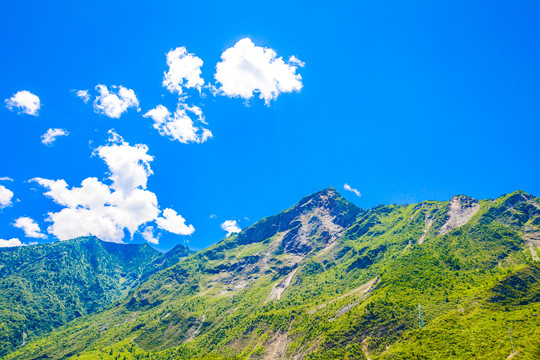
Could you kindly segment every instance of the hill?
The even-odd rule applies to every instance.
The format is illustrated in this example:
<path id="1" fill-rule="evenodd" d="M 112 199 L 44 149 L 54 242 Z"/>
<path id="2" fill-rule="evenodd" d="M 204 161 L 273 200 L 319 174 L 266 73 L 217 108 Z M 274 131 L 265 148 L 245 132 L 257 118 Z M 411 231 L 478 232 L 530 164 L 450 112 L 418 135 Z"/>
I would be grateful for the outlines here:
<path id="1" fill-rule="evenodd" d="M 74 319 L 96 311 L 112 303 L 154 273 L 176 263 L 180 257 L 189 255 L 189 250 L 181 245 L 169 253 L 162 254 L 146 244 L 119 244 L 103 242 L 94 237 L 85 237 L 67 241 L 24 247 L 0 249 L 0 329 L 0 355 L 4 355 L 23 343 L 23 336 L 29 339 L 48 332 Z"/>
<path id="2" fill-rule="evenodd" d="M 540 323 L 537 316 L 540 312 L 540 269 L 536 260 L 540 225 L 540 199 L 519 191 L 491 200 L 478 200 L 462 195 L 445 202 L 429 201 L 411 205 L 389 205 L 363 210 L 348 202 L 333 189 L 329 188 L 305 198 L 291 208 L 262 220 L 250 227 L 153 275 L 109 308 L 76 319 L 60 329 L 33 340 L 5 358 L 9 359 L 66 358 L 89 359 L 421 359 L 485 359 L 506 358 L 513 352 L 513 359 L 536 359 L 539 355 Z"/>

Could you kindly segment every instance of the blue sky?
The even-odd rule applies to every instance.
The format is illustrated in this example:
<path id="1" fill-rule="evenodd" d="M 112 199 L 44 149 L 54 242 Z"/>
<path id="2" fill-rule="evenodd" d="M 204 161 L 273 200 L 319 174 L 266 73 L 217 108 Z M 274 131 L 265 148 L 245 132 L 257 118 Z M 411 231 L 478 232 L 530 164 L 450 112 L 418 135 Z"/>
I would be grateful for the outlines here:
<path id="1" fill-rule="evenodd" d="M 428 2 L 296 2 L 186 1 L 74 2 L 4 1 L 0 6 L 1 55 L 0 168 L 0 186 L 14 193 L 0 211 L 0 239 L 42 243 L 92 227 L 83 210 L 91 206 L 90 216 L 97 216 L 96 224 L 116 241 L 143 241 L 142 233 L 150 227 L 156 247 L 163 249 L 188 241 L 192 248 L 204 248 L 226 235 L 220 224 L 232 219 L 243 229 L 257 220 L 291 206 L 302 197 L 331 185 L 363 209 L 383 203 L 411 203 L 429 199 L 446 200 L 458 193 L 480 198 L 492 198 L 519 189 L 539 195 L 540 67 L 540 6 L 539 2 L 458 1 L 447 4 Z M 107 200 L 107 211 L 128 211 L 104 220 L 101 205 L 89 205 L 84 193 L 77 204 L 62 203 L 61 189 L 47 197 L 45 180 L 64 180 L 70 192 L 88 178 L 96 178 L 95 185 L 112 196 L 131 196 L 133 190 L 154 205 L 143 215 L 124 208 L 121 200 Z M 99 149 L 137 149 L 154 158 L 147 163 L 153 173 L 141 176 L 138 168 L 117 170 L 117 175 L 136 180 L 131 188 L 109 179 L 113 175 Z M 191 79 L 203 79 L 203 85 L 188 85 L 186 76 L 173 92 L 163 86 L 164 73 L 168 72 L 167 53 L 180 47 L 203 62 L 200 75 L 190 72 Z M 180 115 L 189 116 L 200 131 L 184 144 L 164 128 L 154 129 L 155 119 L 147 113 L 161 104 L 172 114 L 164 122 L 169 125 L 179 105 Z M 93 105 L 101 84 L 110 92 L 118 91 L 120 86 L 131 90 L 139 103 L 112 119 Z M 39 97 L 40 107 L 35 116 L 24 113 L 8 101 L 23 89 Z M 246 49 L 269 56 L 271 62 L 283 61 L 282 67 L 270 66 L 255 56 L 234 65 Z M 69 133 L 46 146 L 41 139 L 48 129 L 62 129 Z M 235 48 L 221 75 L 222 83 L 216 80 L 216 64 L 223 63 L 222 53 Z M 259 77 L 279 80 L 277 92 L 260 86 Z M 238 80 L 252 90 L 252 99 L 239 97 Z M 86 104 L 73 90 L 88 90 L 91 97 Z M 258 72 L 251 82 L 242 77 L 251 69 Z M 345 183 L 360 191 L 361 197 L 343 189 Z M 202 128 L 210 130 L 213 136 L 202 141 Z M 199 121 L 194 106 L 201 110 L 205 123 Z M 114 154 L 109 157 L 110 164 L 119 161 Z M 120 240 L 117 232 L 120 228 L 126 235 Z M 112 128 L 117 142 L 109 141 Z M 77 228 L 75 218 L 84 223 Z"/>

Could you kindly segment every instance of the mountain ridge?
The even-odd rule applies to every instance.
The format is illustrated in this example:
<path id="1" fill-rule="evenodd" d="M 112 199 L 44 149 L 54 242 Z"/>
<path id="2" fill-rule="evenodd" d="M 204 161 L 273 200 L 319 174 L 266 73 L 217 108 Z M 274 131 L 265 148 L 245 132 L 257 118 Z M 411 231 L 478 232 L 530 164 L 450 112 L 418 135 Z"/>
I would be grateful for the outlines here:
<path id="1" fill-rule="evenodd" d="M 526 240 L 530 234 L 537 234 L 540 226 L 540 204 L 538 198 L 519 191 L 489 201 L 456 196 L 448 201 L 425 201 L 418 204 L 383 205 L 363 210 L 345 200 L 335 189 L 328 188 L 304 198 L 283 212 L 262 219 L 251 226 L 154 274 L 108 308 L 75 320 L 61 329 L 36 339 L 6 358 L 35 358 L 40 356 L 114 359 L 115 357 L 165 359 L 363 359 L 410 358 L 423 353 L 432 358 L 490 358 L 502 356 L 507 350 L 499 341 L 506 328 L 501 325 L 481 337 L 492 346 L 488 349 L 477 342 L 479 328 L 496 319 L 501 322 L 512 321 L 521 352 L 516 358 L 534 358 L 537 348 L 526 343 L 540 334 L 540 329 L 530 322 L 531 313 L 539 310 L 536 282 L 539 266 L 532 255 L 537 243 Z M 418 329 L 418 303 L 424 312 L 425 328 Z M 520 292 L 508 293 L 508 284 L 522 284 Z M 440 346 L 442 333 L 450 334 L 444 347 Z M 468 345 L 455 343 L 454 339 L 466 339 Z M 464 325 L 456 328 L 455 321 Z"/>
<path id="2" fill-rule="evenodd" d="M 7 353 L 20 343 L 23 331 L 30 338 L 50 331 L 78 317 L 98 310 L 112 303 L 156 272 L 171 265 L 181 257 L 189 254 L 188 250 L 177 249 L 175 253 L 162 255 L 147 244 L 120 244 L 102 241 L 95 237 L 89 236 L 51 243 L 15 248 L 0 249 L 0 305 L 4 310 L 0 312 L 0 324 L 6 328 L 0 339 L 0 355 Z"/>

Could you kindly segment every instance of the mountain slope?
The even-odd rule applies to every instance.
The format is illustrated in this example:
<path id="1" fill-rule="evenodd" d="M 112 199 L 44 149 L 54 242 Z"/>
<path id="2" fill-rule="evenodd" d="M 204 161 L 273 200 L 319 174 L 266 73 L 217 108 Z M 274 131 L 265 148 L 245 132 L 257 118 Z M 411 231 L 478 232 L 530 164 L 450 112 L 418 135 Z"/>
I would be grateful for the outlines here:
<path id="1" fill-rule="evenodd" d="M 189 251 L 184 247 L 168 255 L 163 255 L 146 244 L 118 244 L 102 242 L 93 236 L 50 244 L 13 248 L 0 249 L 0 326 L 2 330 L 0 336 L 0 355 L 4 355 L 23 342 L 23 336 L 29 339 L 52 330 L 78 317 L 91 313 L 112 303 L 152 274 L 177 262 L 180 257 L 188 255 Z"/>
<path id="2" fill-rule="evenodd" d="M 534 359 L 538 350 L 539 326 L 533 314 L 540 312 L 537 280 L 540 271 L 533 256 L 540 223 L 540 200 L 520 191 L 492 200 L 478 200 L 458 195 L 447 202 L 427 201 L 419 204 L 379 206 L 365 211 L 346 201 L 331 187 L 305 198 L 288 210 L 260 221 L 251 227 L 181 261 L 177 264 L 154 275 L 108 309 L 77 319 L 60 329 L 32 342 L 7 358 L 32 359 L 41 357 L 91 359 L 99 358 L 206 359 L 236 358 L 241 359 L 335 359 L 480 358 L 487 359 L 507 357 L 512 350 L 503 337 L 511 327 L 518 351 L 513 358 Z M 419 304 L 425 326 L 419 328 Z"/>

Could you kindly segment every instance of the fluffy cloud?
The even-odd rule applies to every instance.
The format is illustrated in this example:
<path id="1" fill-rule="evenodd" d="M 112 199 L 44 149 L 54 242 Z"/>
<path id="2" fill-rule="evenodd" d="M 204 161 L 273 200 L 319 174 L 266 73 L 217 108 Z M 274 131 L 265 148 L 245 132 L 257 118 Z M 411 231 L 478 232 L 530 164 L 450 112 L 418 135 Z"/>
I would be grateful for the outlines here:
<path id="1" fill-rule="evenodd" d="M 361 196 L 361 193 L 356 188 L 352 188 L 351 186 L 346 183 L 344 185 L 344 190 L 352 192 L 359 197 Z"/>
<path id="2" fill-rule="evenodd" d="M 21 246 L 23 245 L 18 238 L 13 238 L 8 240 L 0 239 L 0 248 L 10 247 L 14 247 Z"/>
<path id="3" fill-rule="evenodd" d="M 304 65 L 297 57 L 291 56 L 288 61 L 284 61 L 282 57 L 277 57 L 275 50 L 257 46 L 247 37 L 238 42 L 232 47 L 223 52 L 221 56 L 222 61 L 217 64 L 215 78 L 221 86 L 216 90 L 220 93 L 230 97 L 240 97 L 246 99 L 251 99 L 255 93 L 259 93 L 259 97 L 264 100 L 267 105 L 281 93 L 288 93 L 302 89 L 302 77 L 295 71 Z"/>
<path id="4" fill-rule="evenodd" d="M 26 237 L 35 238 L 45 239 L 48 237 L 40 231 L 41 230 L 39 226 L 32 218 L 28 217 L 20 217 L 15 220 L 14 226 L 23 230 Z"/>
<path id="5" fill-rule="evenodd" d="M 187 52 L 186 47 L 179 47 L 167 53 L 167 65 L 169 66 L 169 70 L 164 73 L 163 86 L 167 88 L 170 92 L 176 92 L 179 94 L 183 94 L 183 87 L 188 88 L 195 88 L 200 91 L 202 86 L 204 85 L 204 81 L 201 77 L 201 69 L 203 62 L 201 59 L 193 54 Z"/>
<path id="6" fill-rule="evenodd" d="M 0 181 L 13 181 L 13 179 L 9 177 L 0 177 Z"/>
<path id="7" fill-rule="evenodd" d="M 11 205 L 13 196 L 14 194 L 13 192 L 2 185 L 0 185 L 0 209 L 7 207 Z"/>
<path id="8" fill-rule="evenodd" d="M 83 180 L 80 187 L 69 188 L 67 183 L 63 180 L 51 180 L 39 178 L 32 179 L 49 190 L 44 193 L 58 204 L 64 207 L 61 211 L 48 214 L 48 219 L 52 224 L 48 229 L 49 233 L 54 234 L 57 238 L 64 240 L 80 236 L 93 235 L 103 240 L 115 242 L 122 242 L 125 230 L 129 231 L 132 237 L 142 225 L 150 222 L 157 221 L 159 228 L 178 234 L 185 234 L 180 224 L 192 233 L 194 229 L 192 225 L 187 226 L 184 219 L 171 209 L 165 209 L 163 218 L 159 217 L 160 212 L 156 195 L 147 189 L 147 179 L 153 173 L 150 167 L 150 163 L 154 158 L 148 154 L 148 147 L 142 144 L 131 146 L 115 133 L 110 131 L 111 137 L 107 145 L 96 149 L 95 154 L 104 160 L 108 167 L 110 184 L 106 184 L 93 177 L 88 178 Z M 146 227 L 142 234 L 147 241 L 157 241 Z M 160 223 L 167 224 L 160 227 Z"/>
<path id="9" fill-rule="evenodd" d="M 140 111 L 139 106 L 139 102 L 133 90 L 120 86 L 111 86 L 111 91 L 104 85 L 97 85 L 96 89 L 99 93 L 93 103 L 95 113 L 103 114 L 111 118 L 118 118 L 131 107 Z"/>
<path id="10" fill-rule="evenodd" d="M 158 227 L 165 230 L 175 234 L 182 235 L 191 235 L 195 230 L 193 226 L 185 224 L 185 219 L 175 211 L 168 208 L 163 211 L 163 217 L 159 217 L 156 221 Z"/>
<path id="11" fill-rule="evenodd" d="M 111 131 L 110 145 L 100 147 L 95 151 L 106 163 L 111 173 L 109 178 L 112 182 L 111 188 L 122 192 L 129 195 L 134 189 L 146 189 L 148 177 L 153 174 L 149 163 L 153 161 L 153 157 L 148 154 L 148 147 L 143 144 L 139 144 L 132 146 L 115 133 Z"/>
<path id="12" fill-rule="evenodd" d="M 154 121 L 153 127 L 158 130 L 161 135 L 183 143 L 202 143 L 213 136 L 210 130 L 202 126 L 195 126 L 194 122 L 189 113 L 195 115 L 197 123 L 205 124 L 201 109 L 195 106 L 190 107 L 180 101 L 176 110 L 173 114 L 165 106 L 159 105 L 142 116 L 155 120 Z"/>
<path id="13" fill-rule="evenodd" d="M 21 90 L 23 91 L 19 91 L 10 98 L 5 100 L 6 106 L 8 109 L 13 111 L 16 108 L 21 112 L 29 115 L 38 116 L 38 112 L 40 108 L 40 101 L 39 97 L 25 90 Z"/>
<path id="14" fill-rule="evenodd" d="M 88 90 L 73 90 L 71 91 L 75 92 L 76 96 L 82 99 L 84 99 L 83 100 L 85 104 L 89 102 L 91 98 L 91 97 Z"/>
<path id="15" fill-rule="evenodd" d="M 69 135 L 69 131 L 68 133 L 65 129 L 55 128 L 49 128 L 46 133 L 42 135 L 42 143 L 46 145 L 50 145 L 55 141 L 57 137 Z"/>
<path id="16" fill-rule="evenodd" d="M 221 224 L 221 228 L 227 232 L 227 235 L 225 236 L 229 237 L 232 233 L 237 233 L 241 232 L 241 228 L 237 225 L 237 221 L 235 220 L 226 220 Z"/>

